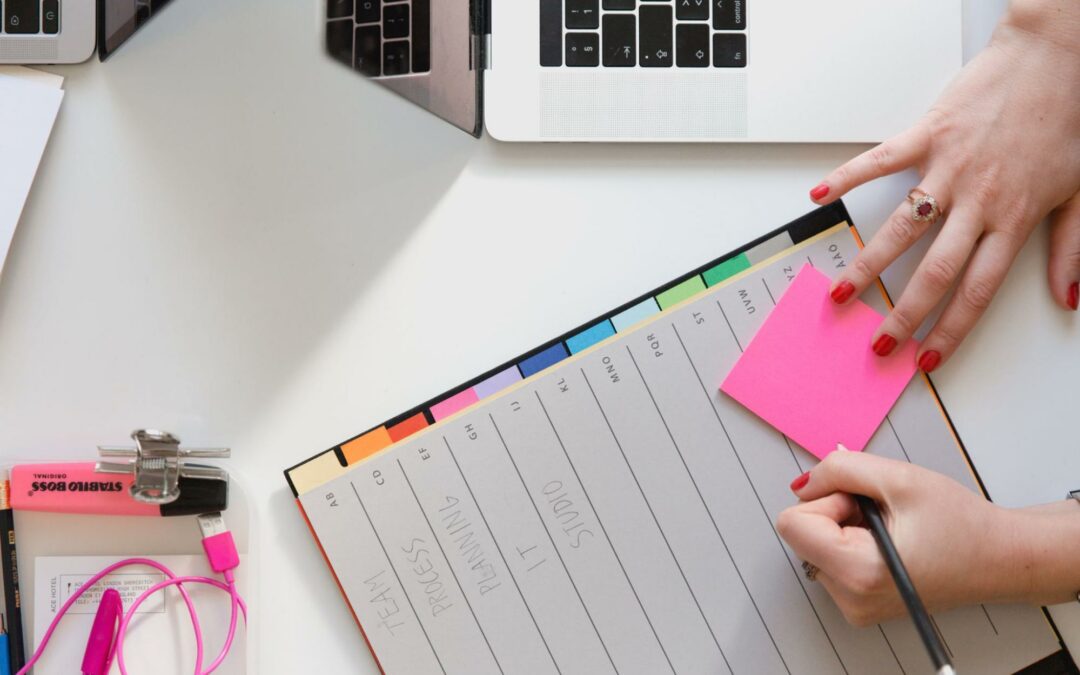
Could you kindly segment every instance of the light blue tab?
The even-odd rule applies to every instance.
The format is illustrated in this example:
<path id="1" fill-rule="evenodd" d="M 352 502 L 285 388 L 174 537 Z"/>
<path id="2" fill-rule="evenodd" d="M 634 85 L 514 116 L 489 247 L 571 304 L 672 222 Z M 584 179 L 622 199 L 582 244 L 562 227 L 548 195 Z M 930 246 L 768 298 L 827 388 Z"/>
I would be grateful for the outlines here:
<path id="1" fill-rule="evenodd" d="M 621 333 L 632 326 L 660 312 L 659 308 L 654 298 L 648 298 L 613 317 L 611 321 L 616 331 Z"/>
<path id="2" fill-rule="evenodd" d="M 571 354 L 576 354 L 614 335 L 615 331 L 612 325 L 609 321 L 605 320 L 600 323 L 596 324 L 572 337 L 565 341 L 570 350 Z"/>

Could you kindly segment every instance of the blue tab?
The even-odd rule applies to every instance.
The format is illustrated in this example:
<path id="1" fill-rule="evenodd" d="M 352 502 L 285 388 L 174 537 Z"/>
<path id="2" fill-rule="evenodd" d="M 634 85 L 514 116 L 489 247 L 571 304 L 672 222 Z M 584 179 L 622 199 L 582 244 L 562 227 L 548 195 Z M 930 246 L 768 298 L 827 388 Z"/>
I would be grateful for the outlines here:
<path id="1" fill-rule="evenodd" d="M 519 363 L 518 366 L 523 376 L 527 378 L 567 358 L 568 354 L 562 343 L 558 343 L 541 352 L 530 357 Z"/>

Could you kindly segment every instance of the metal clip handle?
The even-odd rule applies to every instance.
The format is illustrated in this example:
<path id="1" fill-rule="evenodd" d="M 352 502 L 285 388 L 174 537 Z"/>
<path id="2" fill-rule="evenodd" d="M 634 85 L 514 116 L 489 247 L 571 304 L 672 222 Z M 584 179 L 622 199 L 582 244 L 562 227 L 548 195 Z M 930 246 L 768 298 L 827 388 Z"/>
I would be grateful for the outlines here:
<path id="1" fill-rule="evenodd" d="M 131 496 L 137 501 L 157 505 L 173 503 L 180 497 L 179 477 L 227 480 L 227 474 L 220 468 L 195 464 L 186 464 L 185 460 L 193 458 L 228 458 L 231 454 L 228 448 L 210 449 L 191 449 L 181 448 L 179 439 L 171 433 L 157 430 L 137 430 L 131 434 L 136 444 L 136 448 L 112 447 L 98 447 L 102 458 L 128 459 L 128 461 L 105 461 L 97 463 L 96 470 L 101 473 L 134 474 L 135 479 L 130 489 Z"/>

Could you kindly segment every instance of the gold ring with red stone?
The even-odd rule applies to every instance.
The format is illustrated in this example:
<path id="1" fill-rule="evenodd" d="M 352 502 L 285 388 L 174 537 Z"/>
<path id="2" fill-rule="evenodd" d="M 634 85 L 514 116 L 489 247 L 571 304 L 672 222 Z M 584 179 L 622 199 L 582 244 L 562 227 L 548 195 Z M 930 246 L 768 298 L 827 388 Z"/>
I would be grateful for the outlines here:
<path id="1" fill-rule="evenodd" d="M 936 199 L 930 195 L 915 187 L 908 193 L 907 200 L 912 204 L 912 219 L 917 222 L 927 222 L 932 225 L 941 217 L 942 212 Z"/>

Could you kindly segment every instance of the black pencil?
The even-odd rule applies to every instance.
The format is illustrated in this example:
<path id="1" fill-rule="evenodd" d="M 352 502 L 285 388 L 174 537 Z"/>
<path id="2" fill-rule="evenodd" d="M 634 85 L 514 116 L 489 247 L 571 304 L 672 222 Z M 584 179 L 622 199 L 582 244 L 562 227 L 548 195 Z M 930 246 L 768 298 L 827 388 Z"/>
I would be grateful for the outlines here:
<path id="1" fill-rule="evenodd" d="M 875 537 L 886 563 L 918 633 L 928 652 L 936 673 L 940 675 L 954 675 L 955 671 L 944 645 L 903 563 L 887 530 L 882 516 L 876 503 L 867 497 L 856 494 L 855 498 L 862 512 L 864 520 Z"/>
<path id="2" fill-rule="evenodd" d="M 0 565 L 2 569 L 4 597 L 8 624 L 9 660 L 13 674 L 22 669 L 25 664 L 25 654 L 20 595 L 14 519 L 10 501 L 10 483 L 7 471 L 1 471 L 0 476 Z"/>

